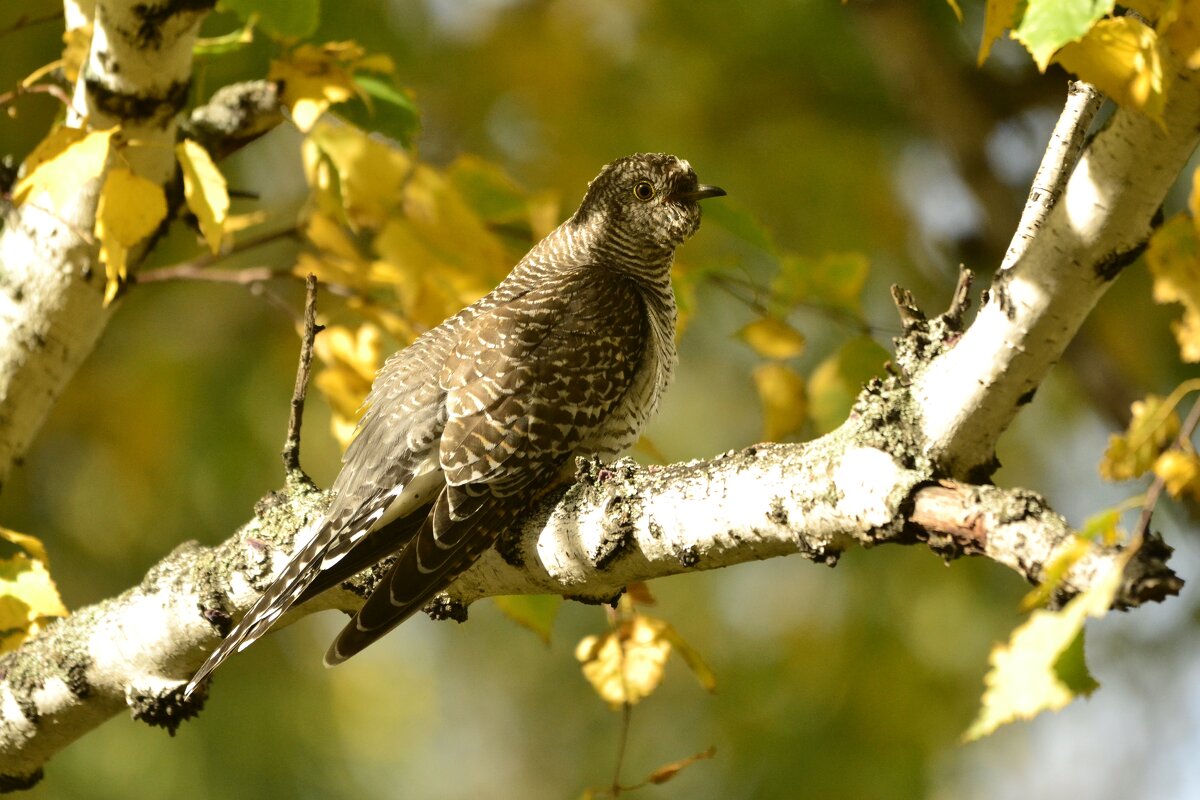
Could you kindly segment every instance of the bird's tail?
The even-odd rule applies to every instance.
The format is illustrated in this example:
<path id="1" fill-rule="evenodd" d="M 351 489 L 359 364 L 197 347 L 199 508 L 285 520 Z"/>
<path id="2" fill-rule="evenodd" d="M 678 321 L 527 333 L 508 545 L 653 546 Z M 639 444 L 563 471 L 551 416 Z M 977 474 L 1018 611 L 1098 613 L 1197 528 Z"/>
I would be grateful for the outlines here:
<path id="1" fill-rule="evenodd" d="M 322 518 L 297 536 L 302 540 L 306 533 L 310 537 L 304 545 L 294 553 L 285 567 L 218 647 L 214 650 L 186 686 L 184 694 L 188 696 L 229 656 L 246 648 L 267 632 L 279 617 L 295 604 L 319 572 L 322 557 L 333 539 L 334 530 L 327 519 Z"/>

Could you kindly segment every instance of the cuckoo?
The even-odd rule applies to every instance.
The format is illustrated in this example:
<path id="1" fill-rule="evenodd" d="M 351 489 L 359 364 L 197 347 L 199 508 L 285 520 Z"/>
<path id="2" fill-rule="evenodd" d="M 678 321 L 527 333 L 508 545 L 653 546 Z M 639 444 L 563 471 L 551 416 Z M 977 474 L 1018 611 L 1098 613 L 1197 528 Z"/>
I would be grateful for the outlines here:
<path id="1" fill-rule="evenodd" d="M 635 154 L 607 164 L 589 185 L 578 211 L 531 249 L 495 289 L 389 358 L 379 372 L 366 400 L 366 409 L 332 488 L 333 500 L 325 516 L 298 533 L 295 553 L 259 599 L 203 665 L 186 688 L 189 693 L 229 655 L 250 645 L 289 609 L 394 554 L 395 562 L 327 651 L 329 666 L 349 658 L 422 608 L 480 556 L 579 454 L 611 458 L 634 443 L 660 402 L 674 370 L 676 306 L 669 275 L 676 248 L 697 231 L 701 219 L 700 200 L 724 195 L 722 188 L 701 184 L 688 162 L 668 154 Z"/>

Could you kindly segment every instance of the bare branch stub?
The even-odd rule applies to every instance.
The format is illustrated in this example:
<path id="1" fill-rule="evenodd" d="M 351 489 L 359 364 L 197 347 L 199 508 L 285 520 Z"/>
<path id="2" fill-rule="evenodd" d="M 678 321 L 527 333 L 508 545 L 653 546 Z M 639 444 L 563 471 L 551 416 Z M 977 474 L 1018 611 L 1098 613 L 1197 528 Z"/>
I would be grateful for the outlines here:
<path id="1" fill-rule="evenodd" d="M 300 467 L 300 437 L 303 413 L 311 367 L 315 337 L 324 327 L 316 323 L 316 310 L 317 280 L 315 275 L 309 274 L 306 279 L 306 295 L 301 349 L 284 448 L 281 455 L 289 477 L 303 474 Z"/>
<path id="2" fill-rule="evenodd" d="M 950 306 L 943 316 L 951 329 L 961 332 L 963 328 L 965 314 L 970 309 L 970 291 L 973 280 L 973 272 L 964 266 L 960 266 L 957 282 Z"/>
<path id="3" fill-rule="evenodd" d="M 927 317 L 920 309 L 913 294 L 908 290 L 894 283 L 890 288 L 892 299 L 903 327 L 907 331 L 915 326 L 927 322 Z"/>
<path id="4" fill-rule="evenodd" d="M 284 120 L 279 101 L 280 86 L 273 81 L 257 80 L 233 84 L 217 90 L 206 104 L 193 110 L 188 119 L 180 124 L 182 134 L 197 141 L 217 160 L 232 154 L 272 130 Z"/>

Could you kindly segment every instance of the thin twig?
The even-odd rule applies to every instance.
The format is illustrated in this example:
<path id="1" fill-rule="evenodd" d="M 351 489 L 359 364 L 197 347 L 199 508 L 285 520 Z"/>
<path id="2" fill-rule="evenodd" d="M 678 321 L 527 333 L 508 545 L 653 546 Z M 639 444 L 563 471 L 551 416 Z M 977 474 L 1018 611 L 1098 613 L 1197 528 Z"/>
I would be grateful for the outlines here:
<path id="1" fill-rule="evenodd" d="M 617 755 L 611 789 L 611 797 L 618 798 L 622 791 L 622 786 L 620 780 L 623 764 L 627 748 L 629 730 L 631 725 L 632 705 L 627 699 L 622 706 L 622 717 Z M 622 645 L 622 662 L 624 655 L 624 649 Z M 624 664 L 621 668 L 624 676 Z"/>
<path id="2" fill-rule="evenodd" d="M 771 311 L 766 303 L 760 297 L 762 289 L 750 280 L 727 274 L 715 274 L 706 278 L 732 297 L 762 316 L 770 315 Z M 875 327 L 844 310 L 821 304 L 801 301 L 794 304 L 797 308 L 821 314 L 862 334 L 869 334 L 876 331 Z M 754 296 L 747 296 L 743 291 L 750 293 Z M 877 330 L 886 331 L 882 328 Z"/>
<path id="3" fill-rule="evenodd" d="M 244 285 L 257 283 L 277 278 L 292 277 L 290 269 L 279 270 L 269 267 L 260 266 L 235 270 L 206 268 L 191 262 L 150 270 L 136 274 L 131 282 L 141 284 L 172 281 L 197 281 L 231 283 Z"/>
<path id="4" fill-rule="evenodd" d="M 1153 514 L 1166 482 L 1164 477 L 1157 474 L 1155 479 L 1146 493 L 1141 513 L 1130 544 L 1130 548 L 1137 549 L 1148 533 Z M 1170 449 L 1183 449 L 1187 446 L 1200 422 L 1200 399 L 1196 399 L 1193 405 Z"/>
<path id="5" fill-rule="evenodd" d="M 12 24 L 8 27 L 0 30 L 0 38 L 7 36 L 24 29 L 37 25 L 64 19 L 64 11 L 60 9 L 56 11 L 39 17 L 36 17 L 25 14 L 20 17 Z"/>
<path id="6" fill-rule="evenodd" d="M 284 464 L 289 476 L 301 474 L 300 465 L 300 438 L 303 412 L 311 367 L 315 335 L 324 328 L 316 323 L 317 280 L 315 275 L 310 273 L 306 279 L 306 293 L 301 351 L 291 406 L 286 438 L 282 454 Z"/>
<path id="7" fill-rule="evenodd" d="M 199 275 L 200 271 L 215 264 L 229 256 L 262 246 L 284 238 L 295 238 L 300 231 L 296 225 L 236 241 L 230 249 L 216 254 L 207 252 L 193 259 L 171 266 L 144 272 L 137 276 L 136 281 L 142 283 L 171 280 L 210 280 L 249 283 L 255 280 L 240 280 L 224 277 L 210 277 Z M 271 277 L 287 275 L 283 272 L 277 272 Z"/>
<path id="8" fill-rule="evenodd" d="M 30 94 L 48 94 L 56 98 L 66 107 L 73 108 L 71 99 L 60 86 L 50 83 L 36 84 L 29 86 L 19 86 L 15 89 L 0 95 L 0 106 L 6 105 L 22 96 Z"/>
<path id="9" fill-rule="evenodd" d="M 1022 256 L 1065 187 L 1081 154 L 1089 128 L 1106 97 L 1096 89 L 1084 81 L 1072 81 L 1069 86 L 1068 96 L 1062 112 L 1052 134 L 1042 161 L 1036 173 L 1018 226 L 1000 268 L 1001 272 L 1011 269 Z"/>

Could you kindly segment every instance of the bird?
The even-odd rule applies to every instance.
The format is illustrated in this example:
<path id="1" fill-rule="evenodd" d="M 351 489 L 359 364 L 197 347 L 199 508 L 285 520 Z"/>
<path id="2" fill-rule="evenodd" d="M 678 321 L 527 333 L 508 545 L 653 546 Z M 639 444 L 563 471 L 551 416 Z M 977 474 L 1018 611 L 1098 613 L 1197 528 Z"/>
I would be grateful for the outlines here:
<path id="1" fill-rule="evenodd" d="M 395 562 L 327 650 L 325 664 L 341 664 L 421 609 L 468 567 L 580 456 L 611 459 L 636 442 L 671 382 L 676 362 L 676 306 L 670 276 L 675 250 L 700 228 L 700 200 L 726 195 L 720 187 L 702 184 L 688 161 L 666 153 L 637 153 L 608 163 L 589 184 L 578 210 L 531 249 L 493 290 L 388 358 L 377 374 L 364 404 L 365 409 L 333 485 L 331 505 L 322 517 L 298 533 L 294 553 L 270 585 L 192 677 L 184 692 L 188 696 L 228 657 L 263 636 L 284 612 L 394 554 Z"/>

